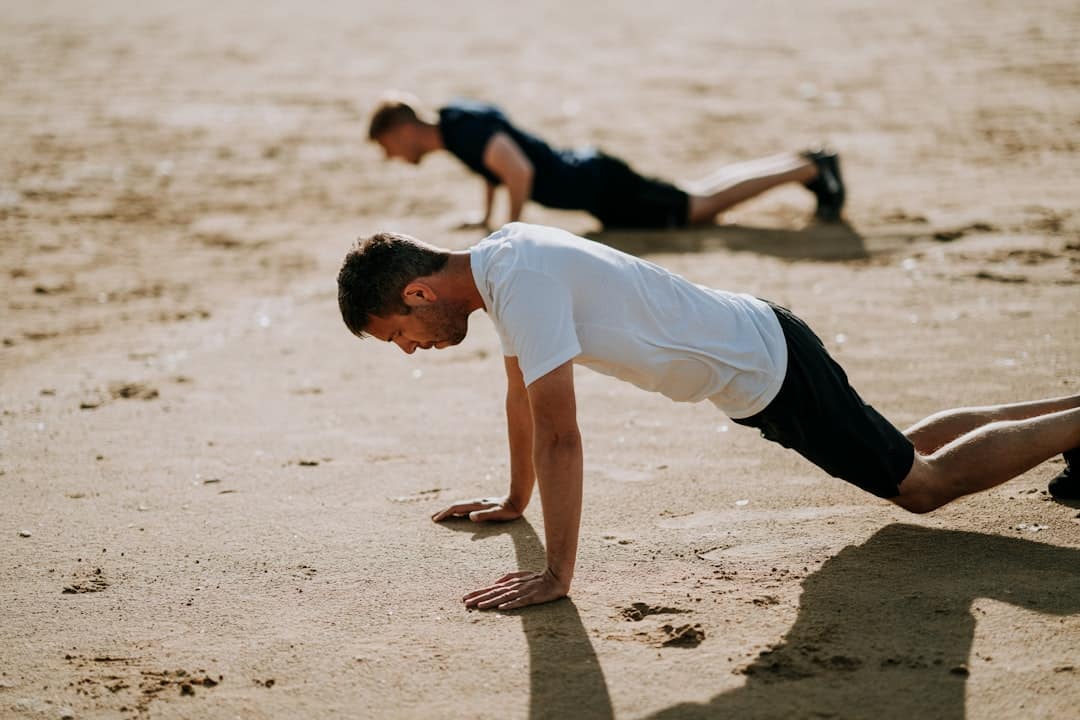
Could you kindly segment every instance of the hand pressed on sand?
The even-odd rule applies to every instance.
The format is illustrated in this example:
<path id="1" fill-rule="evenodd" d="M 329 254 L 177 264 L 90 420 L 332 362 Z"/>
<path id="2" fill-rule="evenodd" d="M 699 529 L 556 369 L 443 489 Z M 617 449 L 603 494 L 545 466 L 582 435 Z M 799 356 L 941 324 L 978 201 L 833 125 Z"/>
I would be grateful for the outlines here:
<path id="1" fill-rule="evenodd" d="M 510 573 L 502 577 L 491 586 L 474 591 L 464 596 L 463 601 L 469 608 L 507 610 L 554 601 L 565 596 L 569 589 L 568 584 L 562 582 L 547 568 L 541 573 L 526 571 Z"/>
<path id="2" fill-rule="evenodd" d="M 521 517 L 522 513 L 507 497 L 489 497 L 470 500 L 458 501 L 447 508 L 432 515 L 432 520 L 438 522 L 447 519 L 467 517 L 474 522 L 504 522 L 513 520 Z"/>
<path id="3" fill-rule="evenodd" d="M 463 601 L 469 608 L 507 610 L 549 602 L 567 595 L 573 578 L 582 503 L 582 446 L 576 420 L 573 387 L 573 363 L 569 360 L 535 381 L 527 390 L 527 401 L 520 401 L 526 390 L 515 358 L 507 358 L 509 390 L 507 403 L 511 454 L 511 492 L 501 498 L 483 498 L 469 502 L 458 502 L 432 517 L 435 521 L 468 515 L 472 521 L 511 520 L 520 517 L 530 498 L 534 481 L 539 485 L 545 520 L 546 569 L 542 572 L 520 571 L 506 574 L 494 583 L 464 596 Z"/>

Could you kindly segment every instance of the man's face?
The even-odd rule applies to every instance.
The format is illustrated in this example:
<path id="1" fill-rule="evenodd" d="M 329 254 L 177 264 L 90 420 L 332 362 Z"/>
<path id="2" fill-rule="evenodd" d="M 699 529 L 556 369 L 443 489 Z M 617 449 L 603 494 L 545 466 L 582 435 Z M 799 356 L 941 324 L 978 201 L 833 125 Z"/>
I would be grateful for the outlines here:
<path id="1" fill-rule="evenodd" d="M 407 354 L 412 354 L 417 349 L 442 349 L 461 343 L 466 336 L 468 327 L 468 312 L 464 307 L 440 302 L 413 307 L 412 312 L 406 315 L 393 315 L 387 318 L 371 317 L 364 331 L 377 339 L 397 344 L 401 350 Z"/>
<path id="2" fill-rule="evenodd" d="M 376 142 L 383 148 L 386 160 L 398 159 L 415 165 L 419 164 L 424 154 L 420 146 L 416 127 L 410 124 L 404 124 L 382 133 L 376 138 Z"/>

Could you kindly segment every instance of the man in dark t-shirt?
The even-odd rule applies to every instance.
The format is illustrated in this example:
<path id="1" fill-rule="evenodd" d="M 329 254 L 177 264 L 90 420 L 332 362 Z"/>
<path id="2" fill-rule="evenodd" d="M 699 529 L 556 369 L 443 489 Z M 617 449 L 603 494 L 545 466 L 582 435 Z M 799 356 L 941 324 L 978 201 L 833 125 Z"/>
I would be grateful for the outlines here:
<path id="1" fill-rule="evenodd" d="M 441 108 L 435 117 L 423 117 L 410 102 L 399 98 L 382 100 L 371 117 L 368 137 L 382 146 L 388 159 L 398 158 L 416 165 L 428 152 L 447 150 L 485 180 L 484 215 L 471 226 L 489 226 L 495 189 L 505 184 L 510 198 L 510 221 L 520 220 L 525 202 L 530 199 L 547 207 L 590 212 L 608 228 L 670 228 L 714 222 L 719 213 L 779 185 L 794 182 L 806 186 L 817 198 L 816 218 L 826 221 L 838 221 L 846 195 L 836 153 L 823 150 L 781 154 L 720 169 L 707 191 L 691 193 L 665 181 L 642 176 L 623 161 L 591 147 L 558 150 L 532 134 L 517 127 L 493 104 L 458 99 Z"/>

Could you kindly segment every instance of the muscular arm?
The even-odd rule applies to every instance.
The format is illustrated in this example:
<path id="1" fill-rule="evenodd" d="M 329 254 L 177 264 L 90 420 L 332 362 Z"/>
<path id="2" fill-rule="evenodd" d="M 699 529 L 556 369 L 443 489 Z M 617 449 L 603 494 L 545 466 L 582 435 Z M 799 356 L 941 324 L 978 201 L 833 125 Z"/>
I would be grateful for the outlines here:
<path id="1" fill-rule="evenodd" d="M 467 606 L 505 610 L 552 601 L 568 594 L 573 577 L 581 516 L 583 455 L 580 435 L 577 424 L 572 362 L 567 362 L 536 381 L 527 389 L 533 423 L 532 448 L 533 465 L 539 485 L 544 517 L 547 563 L 543 572 L 521 571 L 507 574 L 491 585 L 468 594 L 463 599 Z"/>
<path id="2" fill-rule="evenodd" d="M 520 512 L 524 511 L 530 501 L 535 481 L 533 461 L 533 423 L 531 406 L 520 368 L 516 357 L 504 357 L 507 380 L 507 391 L 505 404 L 508 434 L 510 462 L 510 490 L 507 502 Z"/>
<path id="3" fill-rule="evenodd" d="M 582 504 L 583 453 L 580 434 L 576 420 L 576 402 L 573 381 L 573 362 L 566 363 L 534 382 L 528 389 L 533 419 L 533 461 L 539 483 L 544 518 L 547 553 L 547 569 L 564 588 L 564 593 L 569 590 L 575 564 Z"/>
<path id="4" fill-rule="evenodd" d="M 507 187 L 510 199 L 510 222 L 520 220 L 524 205 L 531 195 L 534 170 L 533 165 L 517 143 L 506 133 L 500 132 L 492 136 L 484 150 L 483 159 L 484 165 L 493 173 L 500 178 Z"/>

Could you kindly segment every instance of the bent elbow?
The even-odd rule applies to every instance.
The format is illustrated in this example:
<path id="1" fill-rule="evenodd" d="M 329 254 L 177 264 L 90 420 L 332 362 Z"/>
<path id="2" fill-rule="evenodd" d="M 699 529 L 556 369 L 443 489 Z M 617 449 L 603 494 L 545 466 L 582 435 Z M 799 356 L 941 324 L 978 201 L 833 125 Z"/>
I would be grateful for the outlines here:
<path id="1" fill-rule="evenodd" d="M 515 179 L 517 188 L 523 195 L 529 195 L 532 187 L 535 174 L 533 167 L 530 165 L 520 171 Z"/>

